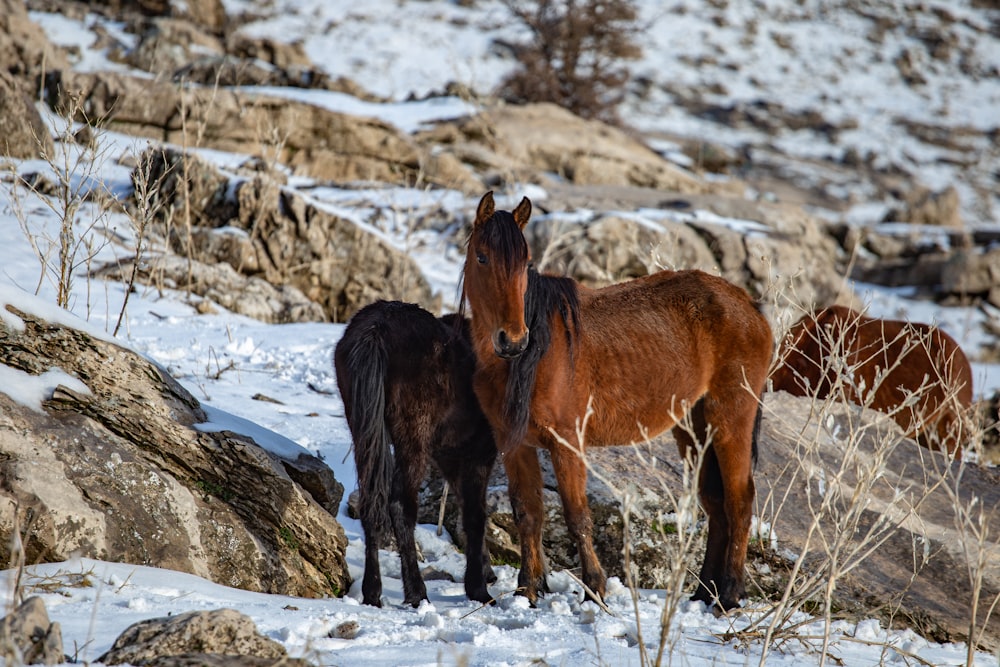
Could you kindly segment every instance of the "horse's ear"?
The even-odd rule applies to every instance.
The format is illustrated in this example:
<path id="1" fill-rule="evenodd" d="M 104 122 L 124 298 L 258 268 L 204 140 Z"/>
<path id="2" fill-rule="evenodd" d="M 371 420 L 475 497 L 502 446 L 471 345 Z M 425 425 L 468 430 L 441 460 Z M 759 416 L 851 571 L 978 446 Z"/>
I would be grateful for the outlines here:
<path id="1" fill-rule="evenodd" d="M 515 221 L 522 230 L 524 229 L 529 220 L 532 208 L 530 200 L 525 196 L 518 205 L 512 212 Z"/>
<path id="2" fill-rule="evenodd" d="M 488 191 L 482 198 L 477 209 L 475 221 L 474 225 L 478 225 L 494 215 L 495 209 L 495 205 L 492 191 Z"/>

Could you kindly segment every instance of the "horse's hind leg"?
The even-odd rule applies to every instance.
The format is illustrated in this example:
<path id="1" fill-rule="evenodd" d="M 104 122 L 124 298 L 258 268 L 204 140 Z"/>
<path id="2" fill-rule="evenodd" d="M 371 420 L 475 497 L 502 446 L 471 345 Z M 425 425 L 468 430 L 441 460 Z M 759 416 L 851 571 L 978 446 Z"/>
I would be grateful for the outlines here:
<path id="1" fill-rule="evenodd" d="M 605 594 L 606 576 L 597 557 L 593 544 L 593 524 L 586 492 L 587 471 L 584 459 L 564 444 L 554 442 L 550 451 L 554 470 L 562 503 L 567 528 L 577 544 L 582 574 L 581 579 L 590 591 L 601 600 Z M 588 591 L 587 598 L 592 597 Z"/>
<path id="2" fill-rule="evenodd" d="M 709 548 L 711 555 L 706 554 L 706 565 L 710 568 L 703 572 L 715 584 L 719 606 L 725 610 L 738 607 L 740 599 L 746 596 L 745 570 L 755 491 L 753 477 L 753 450 L 759 407 L 757 398 L 740 388 L 731 400 L 723 402 L 705 397 L 705 418 L 713 432 L 710 456 L 706 459 L 701 478 L 703 486 L 702 501 L 710 508 Z M 718 530 L 713 534 L 712 522 L 716 523 Z"/>
<path id="3" fill-rule="evenodd" d="M 381 607 L 382 585 L 379 560 L 379 545 L 381 536 L 375 527 L 363 523 L 363 529 L 365 537 L 365 564 L 362 585 L 363 603 L 372 606 Z"/>
<path id="4" fill-rule="evenodd" d="M 426 588 L 422 578 L 418 563 L 414 533 L 418 511 L 418 485 L 423 476 L 425 466 L 422 460 L 414 460 L 407 450 L 412 449 L 397 443 L 396 452 L 396 467 L 392 497 L 390 504 L 390 513 L 400 559 L 404 599 L 404 603 L 417 607 L 427 596 Z"/>
<path id="5" fill-rule="evenodd" d="M 520 445 L 505 455 L 503 462 L 508 479 L 509 493 L 514 519 L 518 527 L 521 550 L 521 566 L 518 578 L 518 593 L 527 597 L 534 606 L 539 593 L 547 592 L 541 537 L 544 519 L 544 509 L 542 497 L 542 480 L 537 451 L 532 447 Z"/>
<path id="6" fill-rule="evenodd" d="M 700 502 L 708 517 L 708 537 L 697 588 L 692 598 L 710 605 L 715 604 L 725 610 L 738 607 L 740 599 L 745 596 L 744 570 L 749 536 L 754 490 L 752 475 L 752 439 L 755 415 L 755 408 L 747 424 L 746 409 L 735 411 L 732 403 L 727 404 L 731 411 L 719 413 L 724 407 L 707 395 L 691 409 L 691 429 L 676 427 L 674 433 L 682 456 L 696 461 L 695 452 L 707 442 L 698 475 L 698 490 Z"/>
<path id="7" fill-rule="evenodd" d="M 698 465 L 697 490 L 702 507 L 708 516 L 708 539 L 696 590 L 691 599 L 712 605 L 718 594 L 715 588 L 715 578 L 722 569 L 725 547 L 725 536 L 728 532 L 728 523 L 722 505 L 722 495 L 721 478 L 718 471 L 718 463 L 713 449 L 706 444 L 707 435 L 703 401 L 699 401 L 689 412 L 686 424 L 676 426 L 673 431 L 681 458 L 691 465 Z M 704 448 L 700 462 L 698 455 Z"/>

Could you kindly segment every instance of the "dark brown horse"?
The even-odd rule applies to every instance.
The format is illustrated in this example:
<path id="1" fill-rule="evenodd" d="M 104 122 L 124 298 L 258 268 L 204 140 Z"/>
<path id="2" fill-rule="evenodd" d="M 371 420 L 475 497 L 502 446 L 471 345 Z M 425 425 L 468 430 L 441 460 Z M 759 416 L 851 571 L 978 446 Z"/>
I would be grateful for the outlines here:
<path id="1" fill-rule="evenodd" d="M 778 356 L 779 364 L 771 376 L 773 389 L 787 391 L 795 395 L 826 398 L 839 386 L 843 387 L 845 400 L 887 413 L 911 436 L 930 449 L 942 448 L 957 456 L 971 432 L 967 421 L 973 396 L 973 378 L 971 366 L 957 342 L 940 329 L 923 324 L 870 318 L 844 306 L 831 306 L 802 317 L 784 338 Z M 918 397 L 912 408 L 903 405 L 912 394 Z"/>
<path id="2" fill-rule="evenodd" d="M 707 446 L 699 473 L 699 496 L 709 518 L 708 543 L 695 599 L 733 609 L 745 594 L 744 570 L 754 494 L 752 473 L 761 396 L 774 344 L 768 323 L 743 289 L 700 271 L 664 272 L 597 290 L 588 289 L 567 278 L 541 275 L 529 268 L 529 253 L 522 231 L 529 219 L 532 204 L 525 198 L 512 212 L 496 210 L 491 192 L 479 203 L 464 268 L 464 292 L 472 318 L 472 341 L 478 361 L 474 388 L 492 425 L 506 471 L 521 544 L 520 591 L 533 602 L 546 589 L 541 540 L 543 516 L 542 483 L 536 447 L 550 451 L 567 525 L 577 544 L 584 583 L 600 597 L 605 594 L 605 577 L 592 543 L 592 521 L 585 491 L 587 472 L 580 448 L 634 443 L 673 427 L 682 458 L 693 460 L 697 447 Z M 577 429 L 589 406 L 593 407 L 583 443 L 578 442 Z M 690 411 L 696 437 L 678 423 Z"/>
<path id="3" fill-rule="evenodd" d="M 472 387 L 475 359 L 470 347 L 468 322 L 456 315 L 437 318 L 413 304 L 380 301 L 366 307 L 353 316 L 335 350 L 334 359 L 337 381 L 351 433 L 358 479 L 359 511 L 365 538 L 365 568 L 362 588 L 364 604 L 381 606 L 382 587 L 377 551 L 392 530 L 401 559 L 404 602 L 416 606 L 427 597 L 418 564 L 414 538 L 419 487 L 431 458 L 461 499 L 462 523 L 466 538 L 465 590 L 470 599 L 485 603 L 491 599 L 486 586 L 496 580 L 485 546 L 486 487 L 497 453 L 490 427 L 480 408 Z"/>

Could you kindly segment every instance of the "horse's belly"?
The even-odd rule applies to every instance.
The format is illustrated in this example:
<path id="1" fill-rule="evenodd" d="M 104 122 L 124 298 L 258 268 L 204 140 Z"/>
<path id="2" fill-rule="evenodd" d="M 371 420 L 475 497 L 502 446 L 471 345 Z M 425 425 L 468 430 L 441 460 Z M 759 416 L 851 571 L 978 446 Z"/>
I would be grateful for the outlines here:
<path id="1" fill-rule="evenodd" d="M 625 445 L 654 438 L 675 426 L 684 417 L 693 401 L 674 396 L 669 398 L 660 398 L 630 405 L 607 406 L 594 406 L 594 414 L 591 419 L 592 428 L 588 428 L 587 446 L 602 446 Z"/>

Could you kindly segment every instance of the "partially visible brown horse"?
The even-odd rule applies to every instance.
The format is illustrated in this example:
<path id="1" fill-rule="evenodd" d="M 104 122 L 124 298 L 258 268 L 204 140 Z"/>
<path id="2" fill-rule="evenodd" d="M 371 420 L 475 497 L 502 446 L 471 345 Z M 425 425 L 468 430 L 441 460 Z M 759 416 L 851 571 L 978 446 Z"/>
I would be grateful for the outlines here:
<path id="1" fill-rule="evenodd" d="M 960 455 L 963 442 L 969 435 L 966 419 L 973 398 L 973 379 L 971 366 L 957 342 L 940 329 L 923 324 L 870 318 L 844 306 L 832 306 L 800 318 L 784 339 L 778 356 L 779 364 L 771 376 L 774 390 L 783 390 L 798 396 L 828 397 L 835 387 L 842 383 L 845 400 L 888 413 L 911 436 L 930 449 L 942 448 L 955 455 Z M 902 407 L 905 400 L 916 392 L 918 399 L 913 407 Z"/>
<path id="2" fill-rule="evenodd" d="M 532 208 L 526 197 L 512 212 L 496 210 L 491 192 L 479 203 L 464 268 L 464 291 L 471 314 L 472 342 L 478 360 L 474 387 L 493 429 L 509 481 L 509 490 L 522 548 L 518 590 L 533 602 L 546 589 L 541 540 L 543 524 L 542 481 L 536 447 L 550 451 L 568 529 L 577 543 L 584 583 L 599 596 L 604 596 L 606 579 L 592 544 L 592 521 L 585 491 L 587 472 L 579 447 L 630 444 L 673 428 L 682 457 L 694 460 L 697 447 L 706 446 L 698 483 L 700 500 L 709 517 L 707 547 L 695 598 L 730 610 L 745 596 L 744 570 L 754 494 L 753 471 L 762 392 L 770 363 L 773 342 L 769 325 L 745 291 L 724 280 L 699 271 L 663 272 L 597 290 L 588 289 L 567 278 L 541 275 L 529 268 L 529 251 L 522 232 Z M 590 405 L 593 409 L 582 444 L 576 431 Z M 697 440 L 678 423 L 689 411 Z"/>

